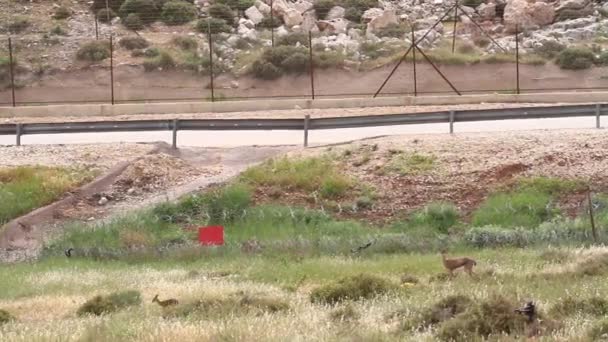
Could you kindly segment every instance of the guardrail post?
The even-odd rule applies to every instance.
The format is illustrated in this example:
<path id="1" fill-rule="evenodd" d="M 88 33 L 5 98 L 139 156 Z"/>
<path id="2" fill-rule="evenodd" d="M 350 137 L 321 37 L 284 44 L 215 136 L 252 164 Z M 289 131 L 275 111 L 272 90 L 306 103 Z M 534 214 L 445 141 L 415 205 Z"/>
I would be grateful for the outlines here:
<path id="1" fill-rule="evenodd" d="M 451 110 L 449 114 L 449 130 L 450 134 L 453 134 L 454 130 L 454 123 L 455 115 L 455 111 Z"/>
<path id="2" fill-rule="evenodd" d="M 214 90 L 214 73 L 213 52 L 213 43 L 211 30 L 210 26 L 210 22 L 208 20 L 208 42 L 210 66 L 210 79 L 211 97 L 211 101 L 213 102 L 215 101 Z"/>
<path id="3" fill-rule="evenodd" d="M 516 94 L 520 95 L 520 78 L 519 51 L 519 36 L 518 25 L 516 25 L 515 28 L 515 43 L 516 49 L 515 47 L 516 53 Z"/>
<path id="4" fill-rule="evenodd" d="M 600 118 L 601 114 L 601 104 L 596 104 L 596 128 L 601 128 Z"/>
<path id="5" fill-rule="evenodd" d="M 304 125 L 304 147 L 308 147 L 308 135 L 310 120 L 310 116 L 308 113 L 306 116 L 305 114 Z"/>
<path id="6" fill-rule="evenodd" d="M 21 146 L 22 127 L 22 126 L 21 122 L 16 125 L 16 144 L 17 146 Z"/>
<path id="7" fill-rule="evenodd" d="M 311 90 L 312 100 L 316 99 L 315 98 L 314 79 L 314 68 L 313 55 L 312 38 L 312 34 L 310 30 L 309 33 L 309 69 L 310 76 Z"/>
<path id="8" fill-rule="evenodd" d="M 172 123 L 172 147 L 173 149 L 177 149 L 177 136 L 179 124 L 179 120 L 178 119 L 174 119 Z"/>
<path id="9" fill-rule="evenodd" d="M 97 13 L 94 14 L 95 24 L 95 32 L 96 40 L 99 40 L 99 35 L 98 18 Z"/>

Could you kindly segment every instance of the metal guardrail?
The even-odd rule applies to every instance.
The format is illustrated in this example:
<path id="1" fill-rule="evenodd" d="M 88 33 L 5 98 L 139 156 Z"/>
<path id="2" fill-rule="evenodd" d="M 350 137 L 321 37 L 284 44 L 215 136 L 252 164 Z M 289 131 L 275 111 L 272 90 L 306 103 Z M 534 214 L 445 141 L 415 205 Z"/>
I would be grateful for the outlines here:
<path id="1" fill-rule="evenodd" d="M 21 135 L 42 134 L 119 132 L 156 131 L 173 131 L 173 147 L 177 148 L 177 133 L 181 130 L 300 130 L 304 130 L 304 146 L 308 145 L 308 130 L 335 129 L 397 125 L 428 124 L 437 123 L 449 123 L 452 134 L 455 122 L 491 121 L 500 120 L 558 118 L 592 116 L 596 116 L 596 127 L 599 128 L 601 115 L 608 113 L 608 105 L 598 104 L 585 105 L 557 106 L 475 110 L 448 111 L 405 114 L 376 115 L 347 117 L 321 118 L 314 119 L 307 115 L 302 119 L 195 119 L 110 121 L 47 123 L 0 124 L 0 135 L 16 135 L 16 146 L 21 145 Z"/>

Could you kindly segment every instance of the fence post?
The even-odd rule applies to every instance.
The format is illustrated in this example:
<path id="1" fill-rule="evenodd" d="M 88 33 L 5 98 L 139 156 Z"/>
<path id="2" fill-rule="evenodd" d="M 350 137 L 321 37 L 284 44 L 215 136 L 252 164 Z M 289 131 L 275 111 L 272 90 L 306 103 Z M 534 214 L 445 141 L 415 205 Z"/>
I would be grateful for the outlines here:
<path id="1" fill-rule="evenodd" d="M 454 8 L 455 12 L 454 19 L 453 31 L 452 44 L 452 52 L 454 55 L 455 51 L 455 46 L 456 34 L 458 18 L 458 12 L 459 4 L 458 0 L 457 0 Z"/>
<path id="2" fill-rule="evenodd" d="M 11 37 L 8 38 L 9 56 L 9 63 L 10 77 L 11 85 L 12 103 L 12 107 L 16 107 L 15 87 L 14 74 L 14 61 L 13 56 L 12 41 Z"/>
<path id="3" fill-rule="evenodd" d="M 310 120 L 310 115 L 308 114 L 305 115 L 304 124 L 304 147 L 308 147 L 308 135 Z"/>
<path id="4" fill-rule="evenodd" d="M 17 123 L 16 128 L 16 144 L 17 146 L 21 146 L 22 127 L 22 125 L 21 123 Z"/>
<path id="5" fill-rule="evenodd" d="M 601 112 L 601 104 L 596 104 L 596 128 L 601 128 L 600 120 Z"/>
<path id="6" fill-rule="evenodd" d="M 213 47 L 212 36 L 210 27 L 210 23 L 208 20 L 208 40 L 209 48 L 210 70 L 210 77 L 211 97 L 211 101 L 214 102 L 215 101 L 214 94 L 214 73 L 213 52 Z"/>
<path id="7" fill-rule="evenodd" d="M 113 60 L 113 37 L 114 36 L 110 35 L 110 75 L 111 95 L 111 104 L 113 105 L 115 104 L 114 87 L 114 79 Z"/>
<path id="8" fill-rule="evenodd" d="M 594 241 L 596 243 L 598 242 L 598 238 L 594 219 L 593 206 L 591 195 L 591 190 L 589 187 L 587 193 L 589 209 L 591 227 Z"/>
<path id="9" fill-rule="evenodd" d="M 172 125 L 172 147 L 173 149 L 177 149 L 177 136 L 179 124 L 179 119 L 174 119 Z"/>
<path id="10" fill-rule="evenodd" d="M 451 110 L 449 114 L 449 130 L 450 134 L 453 134 L 454 130 L 454 129 L 455 111 Z"/>
<path id="11" fill-rule="evenodd" d="M 415 46 L 412 50 L 413 56 L 413 71 L 414 91 L 414 96 L 417 96 L 417 79 L 416 60 L 416 50 Z M 415 27 L 416 26 L 412 25 L 412 30 L 411 34 L 412 38 L 412 46 L 414 46 L 415 42 L 415 37 L 414 30 L 415 32 Z"/>
<path id="12" fill-rule="evenodd" d="M 274 49 L 274 21 L 273 4 L 273 0 L 271 0 L 270 3 L 270 8 L 271 14 L 270 12 L 271 20 L 271 45 Z"/>
<path id="13" fill-rule="evenodd" d="M 515 31 L 516 51 L 516 94 L 520 95 L 520 81 L 519 60 L 519 38 L 518 25 L 516 25 L 515 27 Z"/>
<path id="14" fill-rule="evenodd" d="M 95 34 L 96 40 L 99 40 L 99 36 L 98 21 L 98 17 L 96 12 L 94 16 L 95 24 Z"/>
<path id="15" fill-rule="evenodd" d="M 315 99 L 314 78 L 314 70 L 313 55 L 312 38 L 312 34 L 310 30 L 309 33 L 309 67 L 310 71 L 308 72 L 310 73 L 311 91 L 312 99 L 314 100 Z"/>

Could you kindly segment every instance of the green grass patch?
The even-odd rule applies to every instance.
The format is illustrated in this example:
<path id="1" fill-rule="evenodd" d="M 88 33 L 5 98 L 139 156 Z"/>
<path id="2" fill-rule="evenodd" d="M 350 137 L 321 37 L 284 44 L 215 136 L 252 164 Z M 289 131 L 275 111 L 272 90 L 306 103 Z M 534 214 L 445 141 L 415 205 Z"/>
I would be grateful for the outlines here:
<path id="1" fill-rule="evenodd" d="M 92 179 L 94 174 L 82 170 L 74 169 L 51 168 L 43 167 L 31 167 L 21 167 L 0 169 L 0 209 L 0 226 L 15 218 L 25 214 L 32 210 L 49 204 L 60 198 L 63 194 Z"/>
<path id="2" fill-rule="evenodd" d="M 394 156 L 388 165 L 388 168 L 390 171 L 397 172 L 402 175 L 414 175 L 430 171 L 435 167 L 436 161 L 436 157 L 429 155 L 422 154 L 416 153 L 410 154 L 398 154 Z"/>
<path id="3" fill-rule="evenodd" d="M 431 203 L 413 214 L 406 224 L 408 229 L 414 228 L 429 229 L 440 233 L 447 234 L 451 228 L 458 223 L 459 215 L 457 207 L 451 203 L 439 202 Z"/>
<path id="4" fill-rule="evenodd" d="M 512 191 L 503 191 L 490 195 L 473 214 L 472 224 L 476 226 L 495 225 L 503 227 L 518 227 L 533 228 L 546 221 L 558 216 L 560 212 L 555 203 L 558 197 L 563 194 L 568 192 L 575 191 L 581 187 L 580 182 L 550 178 L 536 177 L 538 178 L 521 179 Z"/>
<path id="5" fill-rule="evenodd" d="M 195 316 L 207 318 L 211 317 L 224 317 L 250 314 L 259 315 L 286 311 L 290 309 L 290 305 L 282 299 L 266 296 L 256 296 L 243 293 L 238 293 L 223 297 L 210 297 L 192 301 L 169 308 L 165 309 L 163 315 L 165 317 L 184 317 Z"/>
<path id="6" fill-rule="evenodd" d="M 241 180 L 247 183 L 258 186 L 276 186 L 286 190 L 296 190 L 312 192 L 317 190 L 323 197 L 330 198 L 338 198 L 344 196 L 353 186 L 353 181 L 339 172 L 337 165 L 328 158 L 324 157 L 319 157 L 295 159 L 285 158 L 273 159 L 258 166 L 250 168 L 241 175 Z"/>

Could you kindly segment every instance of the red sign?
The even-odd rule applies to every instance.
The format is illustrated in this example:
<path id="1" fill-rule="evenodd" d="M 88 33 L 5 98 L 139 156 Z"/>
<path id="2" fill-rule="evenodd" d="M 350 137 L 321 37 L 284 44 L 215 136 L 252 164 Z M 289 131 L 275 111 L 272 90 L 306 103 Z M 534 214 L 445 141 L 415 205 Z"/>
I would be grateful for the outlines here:
<path id="1" fill-rule="evenodd" d="M 199 227 L 199 243 L 203 245 L 224 245 L 224 226 L 209 226 L 207 227 Z"/>

